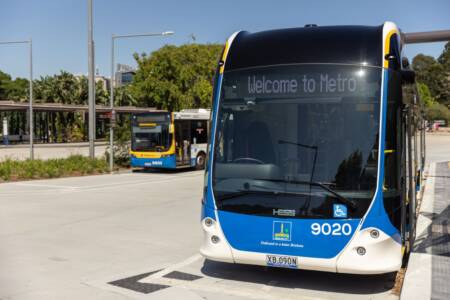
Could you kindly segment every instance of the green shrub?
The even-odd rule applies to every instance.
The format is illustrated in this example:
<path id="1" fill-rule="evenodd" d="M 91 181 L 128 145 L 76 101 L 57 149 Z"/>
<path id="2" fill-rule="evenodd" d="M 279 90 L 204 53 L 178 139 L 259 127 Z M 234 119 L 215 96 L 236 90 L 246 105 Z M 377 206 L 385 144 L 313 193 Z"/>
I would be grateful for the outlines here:
<path id="1" fill-rule="evenodd" d="M 426 109 L 426 116 L 428 120 L 446 120 L 447 124 L 450 122 L 450 111 L 445 105 L 438 103 L 433 103 L 431 106 Z"/>
<path id="2" fill-rule="evenodd" d="M 12 161 L 9 159 L 8 159 L 1 163 L 0 164 L 0 178 L 6 181 L 8 181 L 11 179 L 12 169 Z"/>
<path id="3" fill-rule="evenodd" d="M 51 178 L 55 178 L 65 176 L 82 175 L 100 173 L 104 173 L 108 171 L 108 166 L 107 161 L 103 158 L 90 159 L 90 158 L 79 155 L 74 155 L 64 159 L 34 160 L 30 160 L 20 161 L 8 159 L 0 162 L 0 179 L 7 181 L 14 179 L 21 180 L 28 179 Z"/>
<path id="4" fill-rule="evenodd" d="M 122 167 L 130 167 L 130 155 L 129 153 L 130 149 L 131 131 L 129 119 L 122 124 L 115 127 L 114 134 L 114 147 L 113 145 L 114 153 L 114 165 Z M 109 144 L 105 152 L 106 160 L 109 161 L 110 149 Z M 109 142 L 109 131 L 107 134 L 107 139 Z"/>

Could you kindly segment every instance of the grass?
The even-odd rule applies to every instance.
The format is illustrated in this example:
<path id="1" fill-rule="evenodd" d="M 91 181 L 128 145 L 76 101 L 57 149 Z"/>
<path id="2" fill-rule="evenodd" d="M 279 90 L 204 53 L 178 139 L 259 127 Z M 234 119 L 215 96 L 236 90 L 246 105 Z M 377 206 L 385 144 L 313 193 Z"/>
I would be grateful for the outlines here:
<path id="1" fill-rule="evenodd" d="M 75 176 L 93 174 L 100 174 L 108 171 L 108 162 L 104 159 L 92 159 L 79 155 L 74 155 L 64 159 L 34 160 L 29 160 L 21 161 L 8 159 L 4 161 L 0 161 L 0 181 L 11 181 L 62 177 L 71 176 Z"/>

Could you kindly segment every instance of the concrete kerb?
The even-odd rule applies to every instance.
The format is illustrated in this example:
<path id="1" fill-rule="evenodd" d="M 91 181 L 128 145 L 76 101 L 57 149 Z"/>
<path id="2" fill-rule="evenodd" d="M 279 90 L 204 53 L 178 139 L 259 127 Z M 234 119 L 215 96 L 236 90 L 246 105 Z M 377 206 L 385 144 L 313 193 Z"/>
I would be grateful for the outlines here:
<path id="1" fill-rule="evenodd" d="M 414 250 L 422 240 L 426 238 L 428 234 L 427 228 L 431 225 L 432 221 L 428 216 L 432 215 L 433 209 L 434 192 L 436 163 L 431 163 L 428 169 L 425 187 L 425 190 L 421 198 L 416 230 L 416 238 L 412 252 L 411 252 L 400 297 L 402 300 L 417 299 L 430 299 L 432 286 L 431 282 L 432 278 L 432 254 L 424 253 L 415 252 Z"/>

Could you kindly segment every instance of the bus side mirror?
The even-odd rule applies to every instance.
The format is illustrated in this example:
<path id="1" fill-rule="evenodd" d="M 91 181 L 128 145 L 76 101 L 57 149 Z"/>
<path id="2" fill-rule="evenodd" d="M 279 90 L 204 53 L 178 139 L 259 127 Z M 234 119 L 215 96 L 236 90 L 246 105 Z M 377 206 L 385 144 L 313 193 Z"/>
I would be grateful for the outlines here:
<path id="1" fill-rule="evenodd" d="M 171 124 L 169 126 L 169 133 L 173 134 L 174 132 L 174 126 L 175 125 Z"/>
<path id="2" fill-rule="evenodd" d="M 410 65 L 409 61 L 407 57 L 402 57 L 402 67 L 405 69 L 409 67 Z"/>
<path id="3" fill-rule="evenodd" d="M 403 84 L 413 84 L 415 81 L 415 72 L 411 70 L 401 70 L 401 79 Z"/>

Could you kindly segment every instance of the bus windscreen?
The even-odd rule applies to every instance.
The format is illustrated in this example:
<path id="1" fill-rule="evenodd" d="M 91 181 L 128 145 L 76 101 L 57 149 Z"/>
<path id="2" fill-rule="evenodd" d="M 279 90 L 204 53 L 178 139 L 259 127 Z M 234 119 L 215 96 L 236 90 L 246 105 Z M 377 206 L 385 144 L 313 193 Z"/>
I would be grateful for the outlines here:
<path id="1" fill-rule="evenodd" d="M 378 136 L 380 120 L 381 68 L 364 66 L 321 64 L 270 66 L 224 72 L 222 84 L 213 162 L 213 190 L 219 209 L 242 213 L 272 216 L 279 210 L 289 211 L 290 217 L 307 218 L 327 218 L 332 216 L 333 203 L 345 200 L 356 204 L 356 208 L 349 212 L 349 217 L 361 217 L 366 212 L 375 191 L 378 166 Z"/>
<path id="2" fill-rule="evenodd" d="M 144 151 L 151 152 L 149 151 L 163 152 L 169 150 L 171 143 L 171 134 L 169 133 L 170 121 L 170 114 L 166 113 L 158 114 L 153 113 L 151 114 L 142 114 L 133 116 L 132 123 L 132 143 L 131 145 L 132 151 Z"/>

